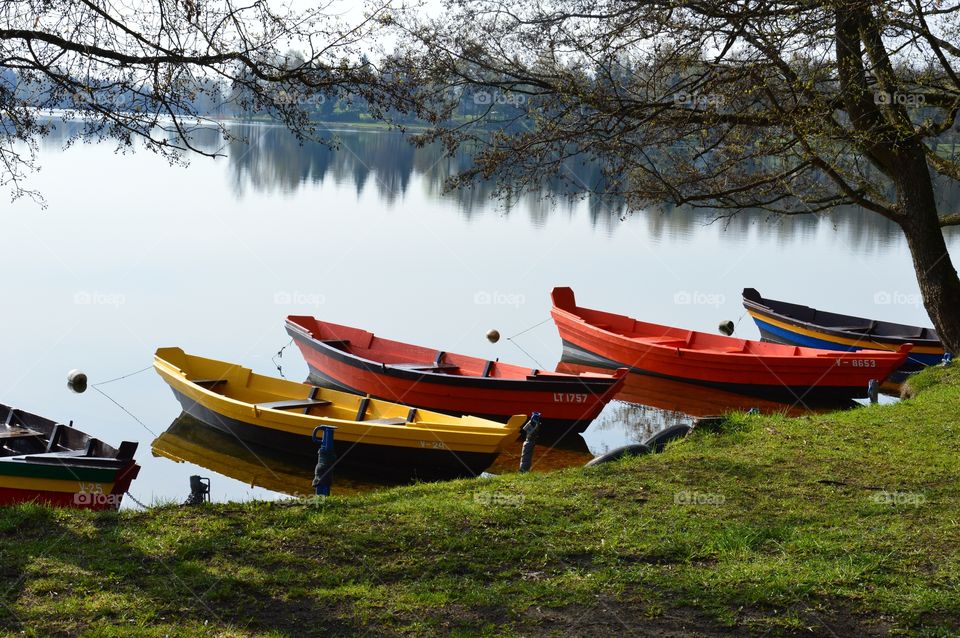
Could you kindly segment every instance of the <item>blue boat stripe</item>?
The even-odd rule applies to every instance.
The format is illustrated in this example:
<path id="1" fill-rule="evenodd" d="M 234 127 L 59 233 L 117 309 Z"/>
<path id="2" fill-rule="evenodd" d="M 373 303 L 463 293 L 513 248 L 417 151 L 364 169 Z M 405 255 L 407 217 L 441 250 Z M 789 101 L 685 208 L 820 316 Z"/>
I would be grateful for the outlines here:
<path id="1" fill-rule="evenodd" d="M 793 332 L 771 324 L 754 317 L 755 322 L 762 333 L 768 333 L 776 337 L 779 342 L 804 347 L 809 347 L 851 352 L 861 350 L 865 348 L 846 345 Z M 942 355 L 936 354 L 911 353 L 908 357 L 907 362 L 901 369 L 910 367 L 921 366 L 935 365 L 942 360 Z"/>

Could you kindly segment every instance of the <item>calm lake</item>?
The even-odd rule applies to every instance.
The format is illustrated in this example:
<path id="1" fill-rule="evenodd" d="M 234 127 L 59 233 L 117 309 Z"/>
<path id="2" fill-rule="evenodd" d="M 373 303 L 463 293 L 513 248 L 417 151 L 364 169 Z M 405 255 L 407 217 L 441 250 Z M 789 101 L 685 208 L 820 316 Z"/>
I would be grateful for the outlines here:
<path id="1" fill-rule="evenodd" d="M 469 162 L 468 156 L 446 157 L 437 149 L 414 150 L 399 134 L 385 132 L 336 131 L 341 147 L 299 146 L 282 128 L 247 125 L 251 145 L 227 145 L 223 159 L 195 158 L 185 170 L 146 151 L 119 155 L 111 144 L 77 144 L 63 150 L 63 137 L 52 136 L 41 149 L 42 171 L 29 179 L 50 204 L 45 210 L 24 199 L 3 206 L 4 277 L 0 281 L 7 306 L 0 335 L 0 402 L 67 422 L 114 445 L 125 439 L 141 442 L 137 457 L 143 468 L 130 493 L 146 504 L 185 499 L 191 473 L 211 477 L 213 500 L 275 498 L 282 492 L 309 492 L 309 475 L 265 458 L 231 455 L 232 442 L 212 437 L 192 442 L 194 453 L 207 448 L 206 467 L 153 455 L 150 444 L 176 421 L 181 407 L 152 369 L 100 387 L 130 414 L 93 389 L 75 395 L 66 388 L 66 372 L 78 367 L 96 384 L 150 367 L 157 346 L 180 346 L 187 352 L 246 365 L 263 374 L 278 374 L 275 356 L 289 341 L 282 323 L 287 314 L 310 314 L 407 342 L 545 369 L 556 367 L 562 346 L 549 317 L 549 291 L 556 285 L 571 285 L 583 305 L 636 316 L 649 321 L 714 332 L 722 319 L 735 320 L 737 337 L 760 338 L 740 303 L 741 288 L 753 286 L 769 297 L 901 322 L 927 325 L 906 245 L 893 223 L 856 211 L 828 217 L 769 218 L 763 214 L 743 214 L 728 224 L 712 223 L 708 213 L 676 209 L 627 215 L 609 202 L 523 199 L 505 208 L 484 187 L 443 195 L 442 179 Z M 712 412 L 700 389 L 655 386 L 634 389 L 633 403 L 614 401 L 580 439 L 556 450 L 541 450 L 535 470 L 580 464 L 598 454 L 695 414 Z M 308 372 L 294 345 L 276 359 L 286 377 L 302 381 Z M 370 489 L 369 477 L 336 477 L 334 494 Z M 505 454 L 491 472 L 515 470 L 516 454 Z M 484 336 L 491 327 L 507 337 L 493 345 Z M 942 197 L 957 202 L 957 192 L 944 192 Z M 949 239 L 956 260 L 957 234 Z M 589 173 L 574 178 L 590 184 Z"/>

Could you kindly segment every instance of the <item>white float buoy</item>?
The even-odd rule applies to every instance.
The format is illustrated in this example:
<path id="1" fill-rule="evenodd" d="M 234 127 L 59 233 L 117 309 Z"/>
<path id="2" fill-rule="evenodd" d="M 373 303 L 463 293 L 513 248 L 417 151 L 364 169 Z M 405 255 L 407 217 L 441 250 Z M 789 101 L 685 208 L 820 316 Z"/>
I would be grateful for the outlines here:
<path id="1" fill-rule="evenodd" d="M 725 320 L 720 322 L 719 327 L 719 331 L 723 334 L 727 336 L 731 336 L 734 332 L 735 326 L 734 322 L 730 320 Z"/>
<path id="2" fill-rule="evenodd" d="M 495 329 L 491 329 L 486 333 L 486 337 L 491 343 L 495 343 L 499 341 L 500 337 L 499 331 Z"/>
<path id="3" fill-rule="evenodd" d="M 67 385 L 69 389 L 76 393 L 83 393 L 87 388 L 88 381 L 87 379 L 87 375 L 79 370 L 75 369 L 68 372 L 67 379 Z"/>

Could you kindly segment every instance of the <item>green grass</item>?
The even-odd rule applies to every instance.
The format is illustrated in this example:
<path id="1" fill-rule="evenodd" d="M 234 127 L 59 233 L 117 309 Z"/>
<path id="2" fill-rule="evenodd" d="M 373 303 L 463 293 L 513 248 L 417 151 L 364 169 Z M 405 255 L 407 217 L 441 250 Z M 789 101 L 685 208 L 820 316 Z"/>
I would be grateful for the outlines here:
<path id="1" fill-rule="evenodd" d="M 93 514 L 27 506 L 0 510 L 0 563 L 3 569 L 2 628 L 19 635 L 160 636 L 442 635 L 465 636 L 562 635 L 749 635 L 957 635 L 960 630 L 960 369 L 935 369 L 912 381 L 916 397 L 898 404 L 802 418 L 733 415 L 710 431 L 702 430 L 660 454 L 587 469 L 398 488 L 361 497 L 305 502 L 228 504 L 194 508 L 167 506 L 144 512 Z"/>

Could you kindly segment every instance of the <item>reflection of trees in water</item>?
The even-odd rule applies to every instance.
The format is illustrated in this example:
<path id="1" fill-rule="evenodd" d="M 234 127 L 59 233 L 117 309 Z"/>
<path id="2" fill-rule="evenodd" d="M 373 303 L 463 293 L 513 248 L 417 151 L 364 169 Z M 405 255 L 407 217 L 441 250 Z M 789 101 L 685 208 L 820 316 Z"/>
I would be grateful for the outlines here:
<path id="1" fill-rule="evenodd" d="M 238 192 L 247 184 L 258 190 L 292 190 L 307 182 L 321 183 L 329 173 L 338 185 L 351 180 L 359 194 L 372 183 L 381 199 L 391 204 L 408 189 L 414 175 L 422 177 L 428 195 L 434 198 L 446 197 L 455 200 L 462 215 L 469 219 L 491 208 L 496 184 L 481 181 L 467 188 L 444 193 L 444 181 L 471 166 L 470 150 L 462 148 L 448 155 L 438 144 L 416 149 L 400 133 L 377 131 L 337 132 L 340 144 L 337 150 L 312 142 L 300 146 L 284 128 L 273 126 L 237 126 L 238 133 L 249 137 L 250 150 L 238 142 L 229 149 L 234 180 Z M 825 225 L 837 232 L 838 241 L 859 252 L 871 252 L 900 243 L 902 235 L 894 223 L 866 211 L 847 208 L 823 215 L 777 216 L 761 211 L 744 211 L 731 218 L 714 221 L 716 215 L 709 210 L 661 205 L 631 216 L 628 223 L 641 225 L 649 236 L 693 237 L 711 223 L 720 225 L 730 237 L 744 237 L 754 233 L 783 242 L 813 237 Z M 600 168 L 596 162 L 570 162 L 567 179 L 552 181 L 540 196 L 525 195 L 516 200 L 500 202 L 495 213 L 508 216 L 522 209 L 535 225 L 542 225 L 549 217 L 574 214 L 576 201 L 585 201 L 592 225 L 614 233 L 628 215 L 621 200 L 591 192 L 604 190 Z M 954 184 L 940 190 L 945 205 L 951 210 L 960 207 L 960 187 Z"/>
<path id="2" fill-rule="evenodd" d="M 407 191 L 415 175 L 421 177 L 429 197 L 455 200 L 461 214 L 468 220 L 490 209 L 495 195 L 495 184 L 483 181 L 445 194 L 444 181 L 471 166 L 470 150 L 461 148 L 449 155 L 437 144 L 416 150 L 400 133 L 380 131 L 338 131 L 332 134 L 338 141 L 337 149 L 315 142 L 300 142 L 282 126 L 236 123 L 229 127 L 235 138 L 225 144 L 215 129 L 199 129 L 194 132 L 194 143 L 207 151 L 227 152 L 233 188 L 239 196 L 248 188 L 262 192 L 292 193 L 306 184 L 321 184 L 328 178 L 338 185 L 352 184 L 358 195 L 373 186 L 381 200 L 391 205 Z M 744 211 L 730 219 L 712 221 L 716 215 L 707 210 L 661 204 L 628 216 L 621 199 L 597 194 L 605 188 L 599 165 L 595 162 L 570 162 L 565 179 L 552 181 L 539 196 L 527 195 L 492 208 L 504 217 L 523 210 L 535 225 L 543 225 L 549 217 L 575 214 L 577 201 L 583 201 L 593 225 L 612 234 L 624 223 L 650 236 L 693 237 L 713 222 L 726 229 L 725 236 L 741 238 L 755 234 L 782 242 L 812 238 L 825 225 L 836 230 L 838 242 L 860 253 L 869 253 L 901 243 L 903 237 L 895 224 L 872 213 L 856 209 L 842 209 L 828 215 L 776 217 L 761 211 Z M 82 123 L 58 123 L 55 131 L 43 141 L 45 149 L 60 146 L 82 130 Z M 944 210 L 960 210 L 960 183 L 942 183 L 938 193 Z"/>
<path id="3" fill-rule="evenodd" d="M 607 405 L 601 414 L 590 426 L 591 431 L 615 432 L 623 436 L 631 442 L 639 443 L 644 441 L 654 434 L 674 425 L 694 425 L 695 419 L 681 412 L 668 410 L 632 403 L 615 400 Z M 602 444 L 603 449 L 591 449 L 594 454 L 600 455 L 619 445 Z"/>

